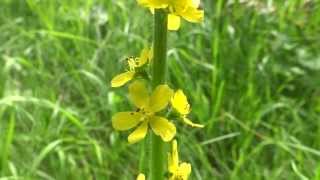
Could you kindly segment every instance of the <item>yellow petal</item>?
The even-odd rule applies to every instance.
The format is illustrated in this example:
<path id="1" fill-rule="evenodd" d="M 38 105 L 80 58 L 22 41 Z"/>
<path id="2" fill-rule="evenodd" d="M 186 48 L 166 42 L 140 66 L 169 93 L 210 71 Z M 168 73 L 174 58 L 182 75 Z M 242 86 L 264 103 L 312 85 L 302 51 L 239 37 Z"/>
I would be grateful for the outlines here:
<path id="1" fill-rule="evenodd" d="M 137 0 L 139 5 L 140 5 L 151 8 L 166 8 L 168 5 L 168 0 Z"/>
<path id="2" fill-rule="evenodd" d="M 185 19 L 190 22 L 197 23 L 199 23 L 203 21 L 204 17 L 204 11 L 193 7 L 188 7 L 186 10 L 180 11 L 177 13 Z"/>
<path id="3" fill-rule="evenodd" d="M 182 90 L 177 90 L 174 94 L 172 100 L 171 98 L 171 103 L 173 107 L 176 111 L 182 115 L 186 115 L 190 113 L 190 106 L 188 102 L 187 98 L 183 92 Z"/>
<path id="4" fill-rule="evenodd" d="M 126 72 L 118 75 L 113 78 L 111 82 L 111 86 L 114 87 L 118 87 L 122 86 L 133 78 L 135 74 L 135 72 L 131 71 L 127 72 Z"/>
<path id="5" fill-rule="evenodd" d="M 156 87 L 152 94 L 150 98 L 149 110 L 152 112 L 158 112 L 165 108 L 168 104 L 173 94 L 173 90 L 167 85 L 160 85 Z"/>
<path id="6" fill-rule="evenodd" d="M 140 113 L 134 112 L 118 112 L 120 113 L 116 113 L 112 118 L 112 126 L 117 130 L 123 131 L 126 130 L 130 129 L 136 126 L 140 122 L 143 117 L 144 116 Z"/>
<path id="7" fill-rule="evenodd" d="M 170 4 L 173 10 L 176 11 L 178 9 L 184 9 L 192 4 L 192 0 L 175 0 L 170 2 L 172 3 Z"/>
<path id="8" fill-rule="evenodd" d="M 149 50 L 149 60 L 150 62 L 153 58 L 154 55 L 153 44 Z"/>
<path id="9" fill-rule="evenodd" d="M 150 59 L 149 58 L 150 50 L 148 48 L 144 48 L 141 53 L 140 56 L 137 67 L 140 67 L 147 63 Z"/>
<path id="10" fill-rule="evenodd" d="M 169 14 L 168 17 L 168 30 L 170 30 L 175 31 L 179 29 L 181 24 L 181 21 L 179 16 L 173 14 Z"/>
<path id="11" fill-rule="evenodd" d="M 168 168 L 169 172 L 173 174 L 177 172 L 179 163 L 179 160 L 177 146 L 177 142 L 175 139 L 172 143 L 172 151 L 169 155 L 168 162 Z"/>
<path id="12" fill-rule="evenodd" d="M 131 100 L 134 104 L 136 107 L 140 108 L 144 108 L 148 105 L 149 101 L 149 97 L 148 90 L 146 87 L 145 83 L 141 80 L 137 80 L 130 84 L 129 89 L 129 96 Z"/>
<path id="13" fill-rule="evenodd" d="M 174 124 L 170 122 L 165 118 L 157 116 L 152 116 L 150 119 L 150 125 L 155 134 L 161 137 L 163 141 L 167 142 L 171 140 L 175 136 L 176 132 L 176 128 Z"/>
<path id="14" fill-rule="evenodd" d="M 183 117 L 183 122 L 186 123 L 186 124 L 191 126 L 192 127 L 202 128 L 205 126 L 203 125 L 194 123 L 189 119 L 185 117 Z"/>
<path id="15" fill-rule="evenodd" d="M 141 173 L 138 175 L 136 180 L 145 180 L 145 175 Z"/>
<path id="16" fill-rule="evenodd" d="M 177 175 L 180 177 L 181 177 L 182 180 L 187 180 L 191 173 L 191 165 L 188 163 L 184 163 L 186 162 L 182 163 L 181 163 L 178 169 L 178 171 Z"/>
<path id="17" fill-rule="evenodd" d="M 148 2 L 151 0 L 137 0 L 138 4 L 144 6 L 145 6 L 150 3 Z"/>
<path id="18" fill-rule="evenodd" d="M 135 143 L 141 140 L 146 136 L 148 128 L 148 121 L 144 121 L 143 123 L 130 134 L 128 138 L 128 142 L 131 144 Z"/>
<path id="19" fill-rule="evenodd" d="M 149 8 L 149 10 L 154 16 L 155 12 L 155 9 L 153 8 Z"/>
<path id="20" fill-rule="evenodd" d="M 200 4 L 200 0 L 191 0 L 192 2 L 191 1 L 191 6 L 195 8 L 199 8 Z"/>

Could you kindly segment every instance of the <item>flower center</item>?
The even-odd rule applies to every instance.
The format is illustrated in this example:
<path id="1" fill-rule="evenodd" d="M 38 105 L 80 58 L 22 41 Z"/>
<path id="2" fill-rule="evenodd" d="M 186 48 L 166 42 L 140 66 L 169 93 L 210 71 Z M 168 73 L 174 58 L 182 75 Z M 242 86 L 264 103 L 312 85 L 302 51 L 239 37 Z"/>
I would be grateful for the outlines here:
<path id="1" fill-rule="evenodd" d="M 181 175 L 175 175 L 173 179 L 174 180 L 184 180 L 183 176 Z"/>
<path id="2" fill-rule="evenodd" d="M 144 117 L 143 116 L 143 120 L 148 120 L 154 113 L 149 111 L 144 108 L 139 108 L 135 111 L 141 113 Z"/>
<path id="3" fill-rule="evenodd" d="M 132 57 L 127 58 L 127 62 L 129 67 L 129 71 L 135 71 L 135 69 L 138 65 L 139 58 L 136 58 L 132 56 Z"/>

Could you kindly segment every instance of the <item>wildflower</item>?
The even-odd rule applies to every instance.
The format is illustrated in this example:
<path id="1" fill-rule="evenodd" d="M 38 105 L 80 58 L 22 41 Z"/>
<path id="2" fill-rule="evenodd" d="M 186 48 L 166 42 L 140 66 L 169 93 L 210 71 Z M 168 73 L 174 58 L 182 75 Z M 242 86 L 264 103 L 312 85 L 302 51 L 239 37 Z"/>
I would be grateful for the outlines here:
<path id="1" fill-rule="evenodd" d="M 142 50 L 142 51 L 139 58 L 137 58 L 131 57 L 127 59 L 128 66 L 129 68 L 127 71 L 116 76 L 112 79 L 111 84 L 112 87 L 118 87 L 122 86 L 128 82 L 129 81 L 133 79 L 137 71 L 135 70 L 140 67 L 141 67 L 151 60 L 153 55 L 152 54 L 152 50 L 147 48 L 146 48 Z"/>
<path id="2" fill-rule="evenodd" d="M 177 142 L 175 139 L 172 143 L 172 150 L 171 154 L 168 155 L 168 169 L 171 176 L 169 179 L 170 180 L 187 180 L 189 176 L 191 173 L 191 165 L 188 163 L 184 163 L 186 162 L 179 163 L 179 159 L 177 147 Z"/>
<path id="3" fill-rule="evenodd" d="M 190 112 L 191 110 L 190 105 L 188 102 L 187 98 L 183 92 L 183 91 L 179 89 L 179 90 L 176 91 L 171 100 L 171 104 L 174 109 L 180 114 L 180 116 L 184 123 L 193 127 L 203 128 L 204 126 L 200 124 L 193 123 L 190 119 L 187 118 L 187 116 Z"/>
<path id="4" fill-rule="evenodd" d="M 145 175 L 141 173 L 138 175 L 136 180 L 145 180 Z"/>
<path id="5" fill-rule="evenodd" d="M 139 4 L 146 7 L 151 9 L 152 13 L 155 9 L 162 9 L 166 8 L 167 9 L 169 13 L 168 18 L 168 29 L 170 30 L 174 30 L 174 31 L 179 29 L 181 24 L 181 21 L 180 17 L 181 17 L 190 22 L 197 23 L 201 23 L 199 22 L 203 21 L 204 15 L 204 11 L 199 8 L 200 6 L 200 0 L 137 0 Z"/>
<path id="6" fill-rule="evenodd" d="M 149 125 L 154 133 L 162 138 L 163 141 L 168 142 L 174 137 L 176 132 L 176 128 L 174 124 L 170 122 L 165 118 L 154 114 L 166 108 L 173 94 L 173 90 L 166 85 L 161 85 L 157 86 L 153 92 L 150 97 L 146 87 L 143 81 L 138 80 L 129 85 L 129 96 L 130 98 L 138 109 L 133 112 L 121 112 L 114 115 L 112 119 L 112 124 L 115 129 L 121 131 L 128 130 L 134 127 L 138 126 L 128 137 L 129 143 L 135 143 L 141 140 L 146 136 Z"/>

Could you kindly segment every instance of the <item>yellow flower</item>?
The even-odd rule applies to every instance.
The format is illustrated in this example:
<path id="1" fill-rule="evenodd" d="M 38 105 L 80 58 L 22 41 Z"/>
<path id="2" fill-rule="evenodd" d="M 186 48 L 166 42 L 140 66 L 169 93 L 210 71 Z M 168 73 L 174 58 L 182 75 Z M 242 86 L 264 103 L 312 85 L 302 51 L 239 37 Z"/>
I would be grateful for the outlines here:
<path id="1" fill-rule="evenodd" d="M 156 9 L 160 9 L 167 8 L 169 13 L 168 18 L 168 29 L 170 30 L 174 30 L 174 31 L 179 29 L 181 24 L 181 20 L 180 17 L 181 17 L 190 22 L 197 23 L 201 23 L 199 22 L 203 21 L 204 15 L 204 11 L 200 9 L 199 10 L 200 4 L 200 0 L 137 0 L 139 4 L 145 7 L 150 8 L 152 12 Z"/>
<path id="2" fill-rule="evenodd" d="M 149 125 L 154 133 L 162 138 L 163 141 L 168 142 L 174 137 L 176 133 L 176 129 L 175 125 L 165 118 L 154 114 L 166 108 L 173 94 L 173 90 L 166 85 L 161 85 L 157 86 L 153 92 L 150 97 L 146 87 L 143 81 L 138 80 L 129 85 L 129 96 L 130 98 L 138 109 L 132 112 L 121 112 L 114 115 L 112 119 L 112 124 L 115 129 L 121 131 L 128 130 L 137 126 L 137 127 L 128 137 L 129 143 L 135 143 L 141 140 L 146 136 Z"/>
<path id="3" fill-rule="evenodd" d="M 179 90 L 176 91 L 171 100 L 171 104 L 174 109 L 179 113 L 184 123 L 185 123 L 193 127 L 197 127 L 201 128 L 205 127 L 203 125 L 194 123 L 189 119 L 187 117 L 191 110 L 190 105 L 188 102 L 187 98 L 183 92 L 183 91 L 179 89 Z"/>
<path id="4" fill-rule="evenodd" d="M 125 72 L 118 75 L 113 78 L 111 82 L 111 87 L 118 87 L 122 86 L 128 82 L 129 81 L 133 79 L 136 73 L 136 68 L 142 67 L 145 64 L 152 59 L 153 53 L 152 55 L 153 51 L 151 49 L 145 48 L 144 48 L 141 53 L 139 58 L 130 57 L 127 61 L 129 69 Z"/>
<path id="5" fill-rule="evenodd" d="M 172 150 L 171 154 L 168 155 L 168 169 L 171 175 L 172 176 L 168 179 L 171 180 L 187 180 L 191 173 L 191 165 L 188 163 L 184 163 L 186 162 L 179 163 L 179 159 L 177 147 L 177 142 L 175 139 L 172 143 Z"/>
<path id="6" fill-rule="evenodd" d="M 145 175 L 141 173 L 138 175 L 136 180 L 145 180 Z"/>

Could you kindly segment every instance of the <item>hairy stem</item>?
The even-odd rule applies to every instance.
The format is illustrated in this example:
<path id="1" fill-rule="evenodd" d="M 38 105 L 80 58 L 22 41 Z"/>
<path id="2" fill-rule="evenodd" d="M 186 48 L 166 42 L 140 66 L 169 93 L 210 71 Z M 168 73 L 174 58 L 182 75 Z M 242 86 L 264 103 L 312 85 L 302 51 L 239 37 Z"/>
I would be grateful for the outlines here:
<path id="1" fill-rule="evenodd" d="M 160 9 L 156 9 L 154 17 L 154 58 L 152 62 L 152 86 L 154 89 L 157 85 L 165 83 L 167 67 L 166 65 L 167 43 L 167 13 Z M 161 180 L 165 179 L 164 168 L 166 163 L 165 154 L 165 145 L 161 138 L 153 133 L 151 137 L 151 180 Z"/>

